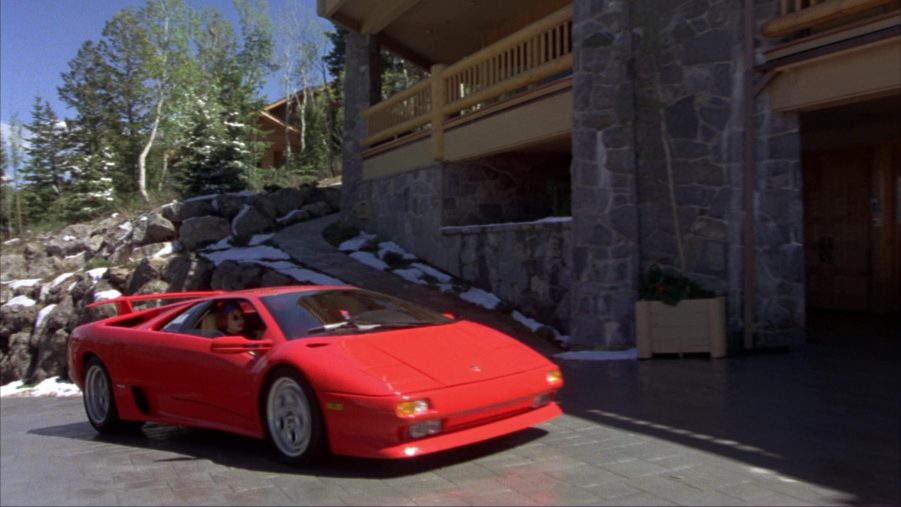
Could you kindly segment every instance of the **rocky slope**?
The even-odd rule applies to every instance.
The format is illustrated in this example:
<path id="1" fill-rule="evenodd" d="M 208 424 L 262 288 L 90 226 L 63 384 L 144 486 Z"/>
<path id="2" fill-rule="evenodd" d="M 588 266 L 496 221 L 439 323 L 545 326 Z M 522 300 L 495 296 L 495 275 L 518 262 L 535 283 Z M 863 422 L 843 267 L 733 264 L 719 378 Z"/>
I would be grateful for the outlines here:
<path id="1" fill-rule="evenodd" d="M 264 246 L 271 233 L 298 222 L 338 212 L 339 188 L 302 187 L 257 194 L 248 193 L 209 195 L 171 203 L 132 219 L 115 216 L 87 223 L 69 225 L 60 231 L 28 241 L 11 240 L 3 243 L 0 259 L 0 385 L 17 380 L 34 383 L 53 376 L 67 377 L 66 342 L 70 332 L 80 324 L 115 314 L 112 305 L 87 310 L 88 303 L 121 295 L 190 290 L 215 290 L 290 284 L 305 281 L 285 274 L 284 261 L 279 268 L 233 260 L 218 261 L 212 253 L 251 245 Z"/>

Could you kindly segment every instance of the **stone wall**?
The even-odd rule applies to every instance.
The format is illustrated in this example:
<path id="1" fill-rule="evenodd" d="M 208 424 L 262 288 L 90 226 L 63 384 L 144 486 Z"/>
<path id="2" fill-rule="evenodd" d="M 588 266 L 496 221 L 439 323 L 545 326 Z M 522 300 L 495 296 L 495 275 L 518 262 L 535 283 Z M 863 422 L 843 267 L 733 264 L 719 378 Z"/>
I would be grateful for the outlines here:
<path id="1" fill-rule="evenodd" d="M 573 25 L 574 69 L 573 93 L 574 97 L 572 183 L 572 210 L 573 214 L 571 320 L 572 343 L 576 346 L 622 348 L 634 344 L 634 304 L 638 296 L 638 203 L 635 163 L 635 97 L 632 67 L 631 2 L 623 0 L 590 1 L 575 0 Z"/>
<path id="2" fill-rule="evenodd" d="M 387 178 L 359 181 L 358 198 L 369 203 L 369 218 L 358 221 L 365 230 L 396 241 L 409 251 L 433 265 L 478 287 L 491 292 L 520 308 L 527 314 L 568 333 L 570 267 L 569 222 L 446 227 L 443 218 L 444 184 L 462 168 L 453 164 L 435 163 L 428 166 Z M 483 192 L 473 188 L 474 193 Z"/>
<path id="3" fill-rule="evenodd" d="M 730 278 L 730 264 L 741 263 L 741 250 L 732 248 L 741 238 L 742 96 L 742 11 L 740 2 L 692 1 L 660 14 L 661 1 L 641 1 L 633 3 L 633 28 L 636 64 L 637 155 L 639 187 L 642 272 L 654 262 L 677 267 L 707 288 L 721 294 L 729 294 L 733 284 L 742 280 Z M 740 306 L 732 305 L 730 314 L 733 330 L 739 327 Z"/>
<path id="4" fill-rule="evenodd" d="M 442 228 L 444 251 L 457 253 L 456 260 L 449 255 L 445 269 L 492 292 L 504 300 L 513 302 L 526 314 L 565 333 L 569 332 L 571 269 L 571 220 L 540 222 L 454 227 Z"/>
<path id="5" fill-rule="evenodd" d="M 755 287 L 755 346 L 764 347 L 791 345 L 803 341 L 806 318 L 806 270 L 803 245 L 803 208 L 800 119 L 797 113 L 776 113 L 771 110 L 765 92 L 756 99 L 754 113 L 755 135 L 755 179 L 756 191 L 755 214 L 755 256 L 756 260 Z M 774 0 L 754 2 L 757 34 L 763 22 L 777 15 L 780 5 Z M 759 51 L 781 44 L 780 40 L 762 39 Z M 758 64 L 764 60 L 758 52 Z"/>
<path id="6" fill-rule="evenodd" d="M 744 110 L 743 2 L 714 0 L 676 2 L 668 0 L 606 1 L 576 0 L 573 32 L 575 52 L 574 78 L 573 195 L 574 343 L 614 346 L 633 344 L 631 305 L 637 297 L 634 281 L 652 262 L 675 266 L 706 287 L 726 295 L 733 348 L 738 345 L 743 323 L 744 275 L 743 198 Z M 758 346 L 781 345 L 795 340 L 804 322 L 802 215 L 800 187 L 800 143 L 796 115 L 771 113 L 764 94 L 755 101 L 755 248 L 756 261 L 754 330 Z M 777 15 L 776 1 L 754 2 L 755 35 L 763 22 Z M 755 57 L 760 64 L 763 49 L 774 43 L 755 38 Z M 625 291 L 616 291 L 612 282 L 621 283 Z M 635 205 L 638 209 L 635 226 L 631 211 Z"/>

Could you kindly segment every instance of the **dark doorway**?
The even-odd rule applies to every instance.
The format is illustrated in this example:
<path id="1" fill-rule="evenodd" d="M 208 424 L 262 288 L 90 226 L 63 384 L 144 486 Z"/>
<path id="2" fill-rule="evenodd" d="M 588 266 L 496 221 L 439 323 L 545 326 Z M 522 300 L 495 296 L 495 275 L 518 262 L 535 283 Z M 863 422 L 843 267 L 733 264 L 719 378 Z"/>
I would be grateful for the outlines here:
<path id="1" fill-rule="evenodd" d="M 901 153 L 901 98 L 893 97 L 845 105 L 801 114 L 804 211 L 805 258 L 807 270 L 807 305 L 814 309 L 849 310 L 882 314 L 901 311 L 901 257 L 899 253 L 899 228 L 901 208 L 899 201 Z"/>

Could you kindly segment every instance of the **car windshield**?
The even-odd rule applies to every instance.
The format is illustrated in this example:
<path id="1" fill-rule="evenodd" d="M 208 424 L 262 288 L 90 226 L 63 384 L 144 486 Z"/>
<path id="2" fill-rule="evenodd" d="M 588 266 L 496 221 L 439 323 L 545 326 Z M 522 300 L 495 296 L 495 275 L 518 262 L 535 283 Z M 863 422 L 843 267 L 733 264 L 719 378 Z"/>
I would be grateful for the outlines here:
<path id="1" fill-rule="evenodd" d="M 288 339 L 334 334 L 353 333 L 403 328 L 409 328 L 450 323 L 452 319 L 414 304 L 387 295 L 356 289 L 338 289 L 334 290 L 298 292 L 267 296 L 261 299 Z"/>

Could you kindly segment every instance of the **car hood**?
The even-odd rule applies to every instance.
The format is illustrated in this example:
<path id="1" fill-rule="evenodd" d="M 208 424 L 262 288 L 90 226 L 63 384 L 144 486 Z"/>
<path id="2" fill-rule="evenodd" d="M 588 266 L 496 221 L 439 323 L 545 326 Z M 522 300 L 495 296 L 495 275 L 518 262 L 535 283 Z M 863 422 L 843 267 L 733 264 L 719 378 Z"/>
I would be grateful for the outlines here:
<path id="1" fill-rule="evenodd" d="M 397 392 L 414 392 L 487 380 L 551 365 L 547 359 L 511 337 L 490 328 L 466 321 L 444 325 L 430 326 L 419 328 L 370 333 L 342 339 L 340 344 L 344 351 L 358 362 L 363 370 L 385 381 Z"/>

